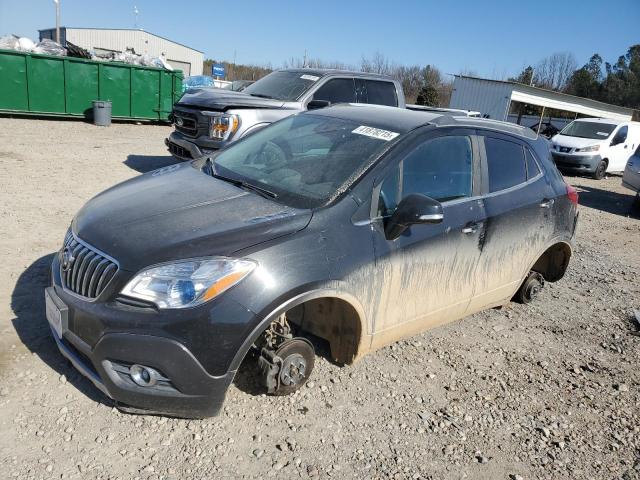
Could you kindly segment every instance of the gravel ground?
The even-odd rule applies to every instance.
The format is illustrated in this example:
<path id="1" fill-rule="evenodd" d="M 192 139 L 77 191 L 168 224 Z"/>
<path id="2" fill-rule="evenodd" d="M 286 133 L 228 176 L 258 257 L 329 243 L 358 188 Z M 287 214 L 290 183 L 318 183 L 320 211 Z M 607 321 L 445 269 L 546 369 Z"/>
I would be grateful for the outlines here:
<path id="1" fill-rule="evenodd" d="M 43 290 L 52 253 L 58 249 L 72 216 L 89 197 L 121 180 L 174 162 L 165 152 L 163 140 L 171 129 L 163 126 L 118 124 L 102 129 L 85 123 L 0 118 L 0 208 L 3 230 L 0 247 L 0 478 L 198 479 L 203 478 L 274 478 L 585 479 L 640 478 L 640 372 L 640 336 L 634 336 L 633 309 L 640 310 L 640 219 L 629 214 L 633 195 L 621 187 L 619 175 L 600 181 L 571 177 L 567 180 L 579 188 L 582 207 L 577 246 L 566 277 L 558 283 L 548 285 L 536 303 L 486 311 L 382 349 L 353 366 L 340 368 L 320 357 L 309 385 L 290 398 L 261 396 L 249 369 L 243 369 L 229 393 L 221 416 L 200 421 L 123 414 L 114 409 L 111 402 L 63 361 L 50 337 L 44 314 Z"/>

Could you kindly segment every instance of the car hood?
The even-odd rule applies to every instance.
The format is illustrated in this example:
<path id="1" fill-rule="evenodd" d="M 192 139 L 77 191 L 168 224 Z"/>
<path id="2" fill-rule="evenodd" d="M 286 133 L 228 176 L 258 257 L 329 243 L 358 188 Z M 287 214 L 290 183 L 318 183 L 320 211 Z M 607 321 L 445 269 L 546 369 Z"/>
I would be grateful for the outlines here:
<path id="1" fill-rule="evenodd" d="M 206 108 L 222 111 L 235 107 L 256 108 L 267 108 L 276 109 L 283 108 L 285 101 L 257 97 L 244 93 L 221 89 L 199 89 L 197 90 L 188 90 L 182 97 L 176 105 L 193 107 Z"/>
<path id="2" fill-rule="evenodd" d="M 558 134 L 552 138 L 552 144 L 560 146 L 574 148 L 581 148 L 592 145 L 600 144 L 600 145 L 604 144 L 608 141 L 606 138 L 600 139 L 594 139 L 575 137 Z"/>
<path id="3" fill-rule="evenodd" d="M 291 208 L 207 175 L 187 163 L 162 168 L 112 187 L 90 200 L 77 214 L 72 225 L 74 233 L 82 240 L 117 260 L 122 270 L 135 271 L 153 264 L 179 259 L 216 255 L 231 255 L 236 251 L 304 229 L 312 217 L 311 211 Z"/>

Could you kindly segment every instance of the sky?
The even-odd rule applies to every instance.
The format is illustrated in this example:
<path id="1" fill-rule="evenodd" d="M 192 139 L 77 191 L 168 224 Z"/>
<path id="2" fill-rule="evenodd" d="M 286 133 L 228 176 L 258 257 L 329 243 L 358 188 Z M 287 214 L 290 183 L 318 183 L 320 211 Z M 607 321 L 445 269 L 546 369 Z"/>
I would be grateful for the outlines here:
<path id="1" fill-rule="evenodd" d="M 555 52 L 572 52 L 581 67 L 596 52 L 612 63 L 632 45 L 640 42 L 640 0 L 616 0 L 610 3 L 599 0 L 485 0 L 421 0 L 407 1 L 315 0 L 269 0 L 214 1 L 210 0 L 167 1 L 162 0 L 61 0 L 61 26 L 80 27 L 131 28 L 135 26 L 134 5 L 139 10 L 137 27 L 202 51 L 205 57 L 247 64 L 279 66 L 291 58 L 302 58 L 306 50 L 309 57 L 359 66 L 362 58 L 379 52 L 395 63 L 409 65 L 434 65 L 444 73 L 472 73 L 485 77 L 503 79 Z M 53 0 L 0 0 L 0 35 L 12 33 L 37 40 L 38 30 L 55 26 L 55 8 Z"/>

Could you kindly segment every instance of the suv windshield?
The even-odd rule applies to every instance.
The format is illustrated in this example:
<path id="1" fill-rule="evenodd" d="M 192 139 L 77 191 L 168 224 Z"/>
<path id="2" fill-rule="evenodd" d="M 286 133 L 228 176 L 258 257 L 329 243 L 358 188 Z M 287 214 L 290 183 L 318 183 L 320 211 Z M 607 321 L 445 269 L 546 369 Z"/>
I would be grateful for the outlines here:
<path id="1" fill-rule="evenodd" d="M 273 193 L 283 203 L 298 208 L 315 208 L 328 202 L 349 185 L 375 160 L 385 147 L 397 140 L 397 133 L 360 125 L 354 122 L 322 115 L 304 114 L 287 118 L 268 127 L 227 148 L 214 158 L 214 168 L 216 174 L 251 185 Z"/>
<path id="2" fill-rule="evenodd" d="M 320 77 L 311 72 L 307 73 L 298 71 L 277 71 L 271 73 L 244 89 L 243 93 L 255 96 L 286 101 L 295 101 L 313 85 Z"/>
<path id="3" fill-rule="evenodd" d="M 614 124 L 608 124 L 597 122 L 574 121 L 567 126 L 559 133 L 562 135 L 582 138 L 595 139 L 606 139 L 613 131 L 617 126 Z"/>

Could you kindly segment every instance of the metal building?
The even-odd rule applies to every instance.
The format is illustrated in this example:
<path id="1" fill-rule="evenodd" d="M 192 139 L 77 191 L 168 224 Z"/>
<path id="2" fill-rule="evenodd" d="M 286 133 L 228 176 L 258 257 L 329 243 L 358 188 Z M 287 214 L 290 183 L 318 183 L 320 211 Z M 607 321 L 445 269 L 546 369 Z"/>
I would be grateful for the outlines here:
<path id="1" fill-rule="evenodd" d="M 593 100 L 513 82 L 492 80 L 460 75 L 456 74 L 450 104 L 450 108 L 479 111 L 489 118 L 508 121 L 512 102 L 539 106 L 543 108 L 542 117 L 545 109 L 552 109 L 566 111 L 585 116 L 608 118 L 624 121 L 630 121 L 634 115 L 633 109 L 613 105 Z"/>
<path id="2" fill-rule="evenodd" d="M 138 55 L 147 54 L 153 57 L 158 57 L 163 54 L 168 62 L 173 68 L 182 70 L 185 77 L 192 75 L 201 75 L 203 71 L 204 53 L 181 44 L 142 30 L 132 29 L 73 28 L 69 27 L 60 27 L 60 39 L 63 46 L 68 41 L 82 48 L 99 53 L 132 51 Z M 55 28 L 39 30 L 40 39 L 55 39 L 56 33 Z"/>

